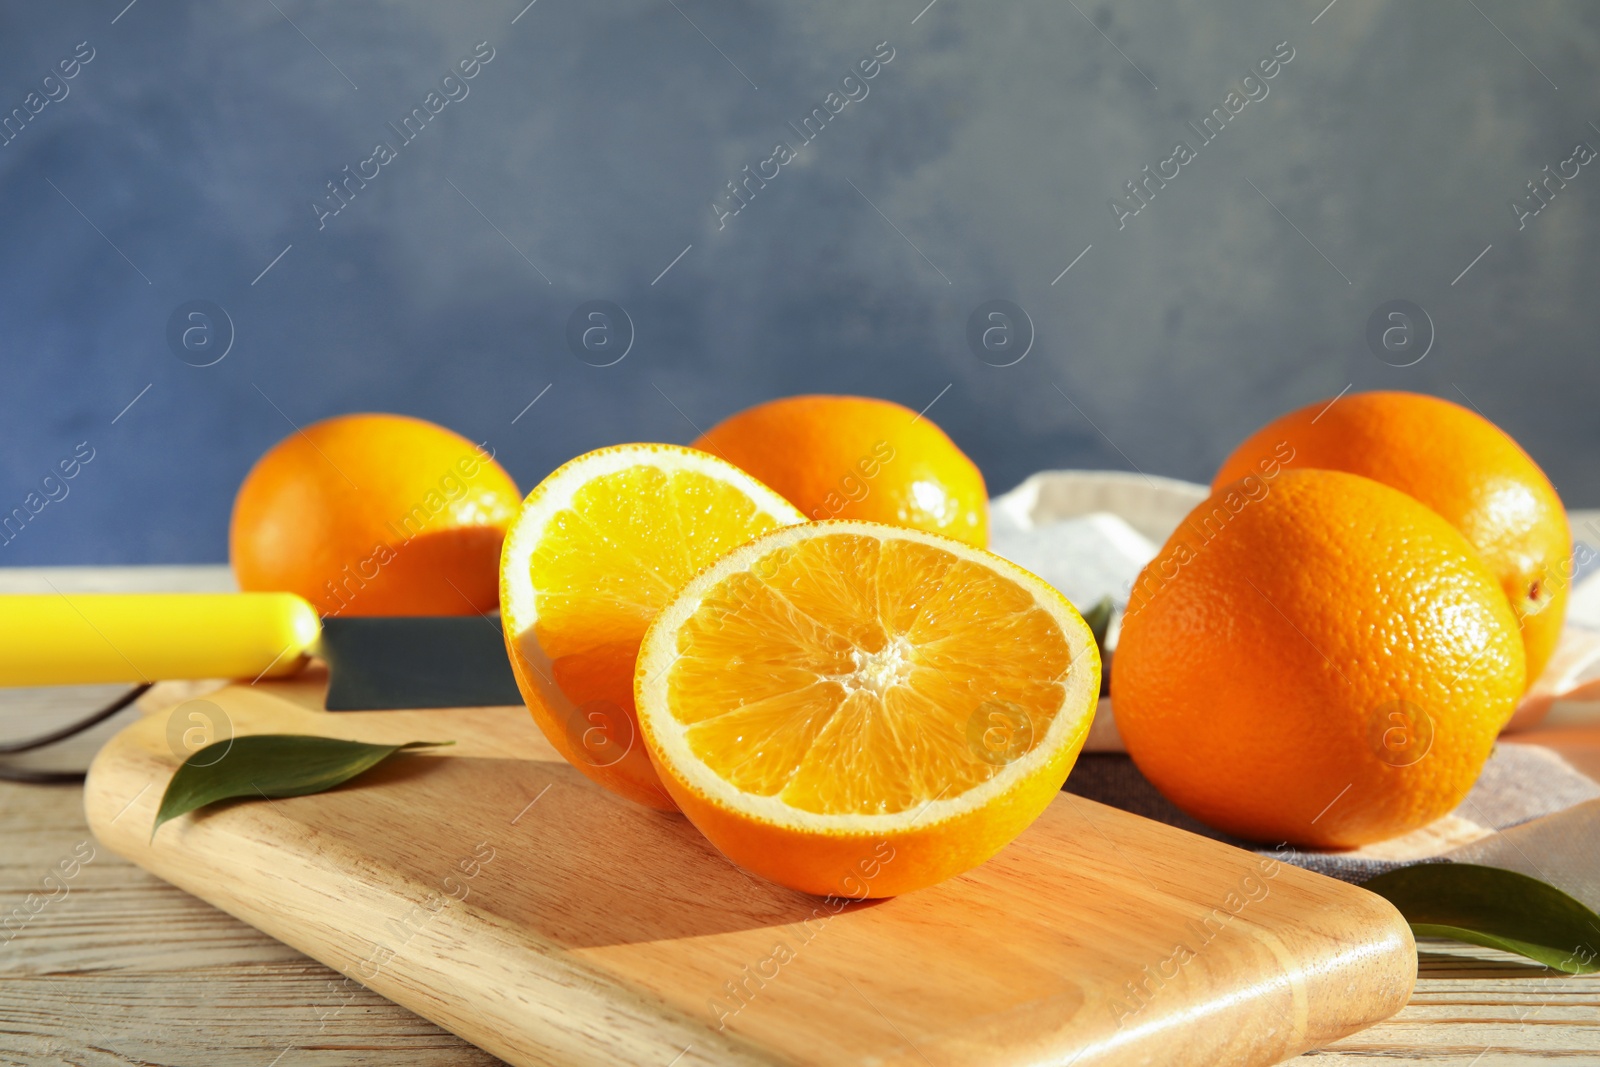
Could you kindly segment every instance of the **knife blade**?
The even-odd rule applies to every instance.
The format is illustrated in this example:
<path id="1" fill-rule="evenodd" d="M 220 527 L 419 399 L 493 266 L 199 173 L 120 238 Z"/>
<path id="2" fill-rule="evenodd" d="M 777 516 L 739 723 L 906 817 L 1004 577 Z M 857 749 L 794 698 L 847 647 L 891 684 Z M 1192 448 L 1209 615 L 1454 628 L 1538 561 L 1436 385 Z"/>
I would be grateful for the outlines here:
<path id="1" fill-rule="evenodd" d="M 329 666 L 330 682 L 325 704 L 328 711 L 398 708 L 422 708 L 521 705 L 523 700 L 511 669 L 498 616 L 376 617 L 327 618 L 323 623 L 319 653 Z"/>
<path id="2" fill-rule="evenodd" d="M 39 686 L 225 677 L 254 681 L 296 673 L 313 655 L 329 665 L 328 711 L 514 705 L 522 704 L 497 616 L 376 616 L 319 618 L 309 602 L 288 593 L 188 594 L 58 594 L 0 596 L 0 686 Z"/>

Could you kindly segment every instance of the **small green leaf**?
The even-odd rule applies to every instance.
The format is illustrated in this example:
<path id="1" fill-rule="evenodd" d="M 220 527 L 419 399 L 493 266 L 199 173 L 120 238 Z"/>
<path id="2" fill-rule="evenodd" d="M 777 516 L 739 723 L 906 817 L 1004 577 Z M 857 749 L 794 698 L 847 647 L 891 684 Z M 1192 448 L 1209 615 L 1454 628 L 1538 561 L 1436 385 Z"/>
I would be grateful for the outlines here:
<path id="1" fill-rule="evenodd" d="M 1513 871 L 1470 864 L 1434 863 L 1401 868 L 1378 876 L 1364 883 L 1364 887 L 1388 899 L 1404 915 L 1416 936 L 1448 938 L 1516 953 L 1564 973 L 1583 974 L 1600 971 L 1600 915 L 1564 892 L 1536 878 Z"/>
<path id="2" fill-rule="evenodd" d="M 313 735 L 265 734 L 243 736 L 210 744 L 190 755 L 174 774 L 162 798 L 152 829 L 152 839 L 162 823 L 220 800 L 242 797 L 276 798 L 309 795 L 328 790 L 368 770 L 399 751 L 455 743 L 415 741 L 397 745 L 379 745 Z"/>
<path id="3" fill-rule="evenodd" d="M 1081 615 L 1090 628 L 1095 640 L 1102 661 L 1102 671 L 1100 696 L 1109 695 L 1110 679 L 1110 665 L 1111 655 L 1104 645 L 1106 640 L 1115 605 L 1109 596 L 1105 596 Z"/>
<path id="4" fill-rule="evenodd" d="M 1105 596 L 1082 614 L 1083 619 L 1089 626 L 1094 636 L 1097 645 L 1103 647 L 1114 608 L 1113 601 L 1109 596 Z"/>

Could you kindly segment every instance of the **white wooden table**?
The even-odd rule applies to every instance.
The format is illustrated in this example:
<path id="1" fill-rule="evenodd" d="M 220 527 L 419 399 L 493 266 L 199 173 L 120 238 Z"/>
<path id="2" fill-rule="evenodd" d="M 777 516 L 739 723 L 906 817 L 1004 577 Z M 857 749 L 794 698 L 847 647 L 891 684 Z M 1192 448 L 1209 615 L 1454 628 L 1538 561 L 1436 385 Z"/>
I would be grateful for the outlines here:
<path id="1" fill-rule="evenodd" d="M 0 931 L 0 1064 L 159 1065 L 174 1067 L 328 1067 L 390 1063 L 420 1066 L 496 1064 L 497 1060 L 374 993 L 345 987 L 337 973 L 95 846 L 83 817 L 79 787 L 0 784 L 0 922 L 33 893 L 55 896 L 6 942 Z M 1600 976 L 1564 977 L 1510 955 L 1446 942 L 1428 942 L 1420 954 L 1420 979 L 1410 1004 L 1397 1017 L 1300 1060 L 1337 1065 L 1399 1060 L 1474 1067 L 1554 1061 L 1600 1064 Z M 232 588 L 224 567 L 0 570 L 0 592 L 208 590 Z M 0 693 L 0 738 L 31 737 L 115 697 L 118 686 Z M 34 767 L 83 767 L 103 740 L 140 713 L 133 707 L 87 734 L 16 763 Z M 59 862 L 92 848 L 94 856 L 59 890 L 42 883 Z"/>

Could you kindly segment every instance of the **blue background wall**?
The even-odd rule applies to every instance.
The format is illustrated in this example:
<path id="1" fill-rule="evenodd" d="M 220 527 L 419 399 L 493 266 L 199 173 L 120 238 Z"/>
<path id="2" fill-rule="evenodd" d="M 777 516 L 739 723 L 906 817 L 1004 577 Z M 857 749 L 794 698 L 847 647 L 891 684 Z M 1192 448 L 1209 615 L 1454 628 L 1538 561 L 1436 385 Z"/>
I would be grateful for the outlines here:
<path id="1" fill-rule="evenodd" d="M 570 455 L 620 440 L 684 440 L 741 406 L 790 391 L 864 391 L 930 410 L 1002 491 L 1036 468 L 1127 467 L 1203 480 L 1232 445 L 1267 417 L 1351 386 L 1413 388 L 1472 403 L 1523 441 L 1573 506 L 1600 504 L 1600 419 L 1596 419 L 1600 162 L 1588 166 L 1520 230 L 1509 202 L 1583 140 L 1600 148 L 1600 8 L 1574 0 L 1412 0 L 1225 0 L 1178 6 L 1166 0 L 852 3 L 610 2 L 318 4 L 297 0 L 197 4 L 115 0 L 8 6 L 0 21 L 0 112 L 9 113 L 85 40 L 95 56 L 0 152 L 0 510 L 9 510 L 83 440 L 96 457 L 0 554 L 0 564 L 223 560 L 230 496 L 254 457 L 292 428 L 345 410 L 396 410 L 435 419 L 492 445 L 525 489 Z M 1012 299 L 1030 314 L 1038 338 L 1020 364 L 991 367 L 968 350 L 967 317 L 990 298 Z M 1421 304 L 1437 330 L 1426 359 L 1402 369 L 1379 361 L 1363 337 L 1370 313 L 1395 297 Z M 563 339 L 573 308 L 595 298 L 624 306 L 637 332 L 627 359 L 606 368 L 581 362 Z M 199 298 L 225 307 L 236 335 L 225 359 L 203 368 L 179 360 L 166 339 L 173 309 Z M 1189 129 L 1283 41 L 1295 56 L 1212 144 Z M 883 40 L 895 56 L 809 146 L 790 130 Z M 410 145 L 390 130 L 482 41 L 494 56 Z M 1184 139 L 1198 157 L 1120 230 L 1109 200 Z M 800 155 L 721 228 L 711 202 L 783 139 Z M 399 156 L 319 231 L 324 185 L 381 141 Z"/>

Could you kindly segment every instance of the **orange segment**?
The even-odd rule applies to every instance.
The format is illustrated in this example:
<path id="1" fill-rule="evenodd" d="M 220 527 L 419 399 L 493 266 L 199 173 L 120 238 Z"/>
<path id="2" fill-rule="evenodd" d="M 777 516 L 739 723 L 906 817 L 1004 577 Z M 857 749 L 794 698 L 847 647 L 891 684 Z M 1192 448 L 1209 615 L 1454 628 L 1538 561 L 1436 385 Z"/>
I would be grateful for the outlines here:
<path id="1" fill-rule="evenodd" d="M 885 869 L 870 896 L 888 895 L 951 876 L 987 858 L 1036 817 L 1060 787 L 1088 728 L 1099 687 L 1099 661 L 1091 633 L 1071 606 L 1045 582 L 990 554 L 941 537 L 867 522 L 815 523 L 776 531 L 732 553 L 691 581 L 651 627 L 641 650 L 634 683 L 644 737 L 669 792 L 697 826 L 734 861 L 789 886 L 815 892 L 840 892 L 839 845 L 871 853 L 881 837 L 912 850 L 905 863 Z"/>
<path id="2" fill-rule="evenodd" d="M 540 640 L 557 658 L 583 652 L 620 638 L 636 647 L 646 625 L 690 576 L 735 546 L 781 524 L 772 514 L 758 510 L 745 488 L 697 471 L 637 466 L 597 476 L 579 487 L 569 505 L 554 514 L 527 563 L 536 594 Z M 599 570 L 594 563 L 603 556 L 606 566 Z"/>
<path id="3" fill-rule="evenodd" d="M 904 811 L 950 789 L 963 791 L 993 776 L 997 769 L 969 746 L 965 726 L 974 709 L 990 702 L 1011 702 L 1042 736 L 1059 705 L 1070 657 L 1062 629 L 1015 582 L 941 550 L 842 532 L 774 551 L 712 591 L 713 605 L 696 612 L 677 633 L 680 657 L 668 672 L 670 711 L 686 729 L 689 746 L 708 767 L 748 792 L 781 796 L 788 804 L 818 813 Z M 727 634 L 725 604 L 748 604 Z M 879 583 L 880 568 L 889 571 L 890 582 Z M 727 647 L 731 639 L 740 640 L 737 655 Z"/>
<path id="4" fill-rule="evenodd" d="M 589 777 L 633 800 L 659 807 L 672 808 L 638 742 L 631 683 L 638 646 L 649 624 L 687 579 L 738 544 L 803 517 L 781 497 L 727 463 L 689 449 L 663 445 L 630 445 L 604 449 L 579 457 L 552 474 L 528 496 L 507 540 L 501 566 L 502 600 L 508 646 L 525 700 L 552 744 Z"/>

